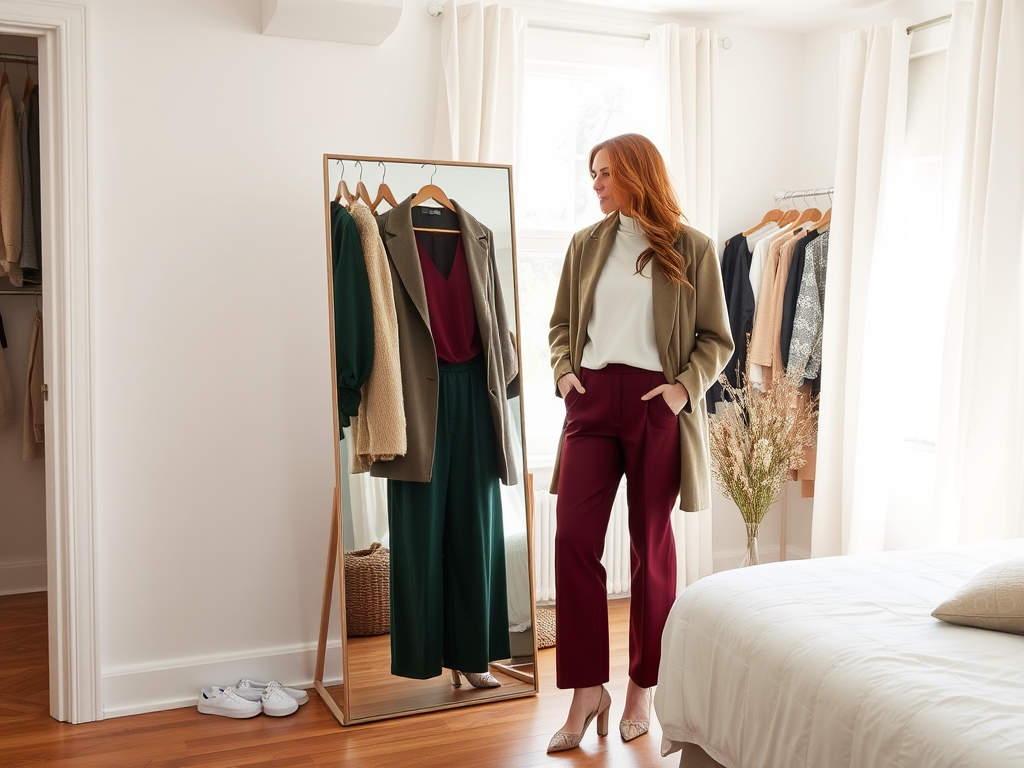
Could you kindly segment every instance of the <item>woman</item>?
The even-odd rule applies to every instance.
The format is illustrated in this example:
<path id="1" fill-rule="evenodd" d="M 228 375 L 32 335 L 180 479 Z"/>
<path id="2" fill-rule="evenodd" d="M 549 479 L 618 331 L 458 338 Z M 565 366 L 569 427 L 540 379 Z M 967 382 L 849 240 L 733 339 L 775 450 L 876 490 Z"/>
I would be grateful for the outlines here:
<path id="1" fill-rule="evenodd" d="M 606 735 L 610 698 L 602 683 L 609 681 L 608 617 L 605 572 L 600 564 L 611 507 L 624 471 L 626 480 L 631 546 L 631 592 L 628 685 L 619 733 L 626 742 L 648 731 L 652 688 L 657 683 L 662 629 L 675 597 L 676 557 L 670 519 L 678 496 L 680 509 L 695 511 L 711 506 L 705 393 L 729 361 L 733 348 L 715 245 L 705 236 L 684 224 L 663 159 L 653 143 L 641 135 L 625 134 L 597 144 L 590 153 L 590 171 L 604 219 L 574 235 L 565 259 L 548 338 L 558 394 L 565 400 L 566 418 L 550 489 L 558 495 L 555 552 L 558 639 L 556 653 L 557 687 L 575 689 L 566 725 L 550 740 L 549 753 L 577 747 L 591 719 L 598 718 L 598 735 Z"/>

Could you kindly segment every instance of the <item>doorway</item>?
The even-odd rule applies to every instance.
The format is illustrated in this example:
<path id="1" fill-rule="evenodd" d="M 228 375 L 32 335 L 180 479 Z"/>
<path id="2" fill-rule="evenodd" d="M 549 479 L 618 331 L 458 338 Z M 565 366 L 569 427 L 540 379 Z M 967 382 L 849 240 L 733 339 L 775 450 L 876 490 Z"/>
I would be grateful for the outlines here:
<path id="1" fill-rule="evenodd" d="M 45 342 L 43 350 L 43 381 L 49 394 L 44 406 L 46 440 L 45 455 L 45 560 L 50 713 L 55 719 L 74 723 L 102 719 L 99 652 L 97 634 L 92 451 L 92 397 L 87 170 L 85 6 L 37 4 L 11 0 L 0 0 L 0 35 L 35 39 L 38 60 L 41 217 L 41 269 L 46 282 L 39 306 Z"/>

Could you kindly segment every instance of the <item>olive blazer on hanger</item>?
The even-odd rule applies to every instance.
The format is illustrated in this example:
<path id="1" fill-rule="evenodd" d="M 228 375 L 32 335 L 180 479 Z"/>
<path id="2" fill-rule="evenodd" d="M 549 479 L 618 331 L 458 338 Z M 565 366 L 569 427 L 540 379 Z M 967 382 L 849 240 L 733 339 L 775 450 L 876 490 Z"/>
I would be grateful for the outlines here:
<path id="1" fill-rule="evenodd" d="M 427 301 L 411 214 L 411 196 L 394 208 L 377 217 L 378 228 L 389 258 L 399 330 L 401 371 L 409 445 L 405 456 L 371 464 L 370 475 L 391 479 L 429 483 L 433 464 L 438 403 L 438 362 L 431 332 Z M 497 447 L 497 463 L 500 479 L 508 485 L 518 483 L 515 452 L 523 450 L 511 429 L 508 417 L 507 388 L 518 376 L 518 359 L 509 328 L 497 270 L 492 232 L 463 209 L 456 201 L 452 201 L 458 215 L 478 325 L 486 362 L 488 394 Z"/>
<path id="2" fill-rule="evenodd" d="M 707 412 L 705 394 L 729 361 L 734 349 L 716 249 L 710 238 L 688 227 L 674 246 L 688 262 L 685 275 L 691 286 L 671 284 L 655 264 L 651 265 L 655 334 L 666 383 L 678 381 L 685 386 L 690 399 L 679 415 L 681 450 L 680 508 L 687 511 L 699 511 L 710 507 L 710 461 Z M 569 371 L 579 376 L 596 286 L 620 224 L 617 212 L 574 235 L 566 255 L 551 322 L 550 336 L 551 360 L 555 381 Z M 560 438 L 550 489 L 552 493 L 557 493 L 562 438 Z"/>

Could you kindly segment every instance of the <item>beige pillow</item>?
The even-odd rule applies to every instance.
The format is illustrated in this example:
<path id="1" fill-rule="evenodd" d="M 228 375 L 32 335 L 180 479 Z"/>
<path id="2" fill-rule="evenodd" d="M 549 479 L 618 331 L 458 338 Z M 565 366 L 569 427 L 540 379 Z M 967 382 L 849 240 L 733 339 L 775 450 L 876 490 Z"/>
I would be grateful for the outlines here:
<path id="1" fill-rule="evenodd" d="M 932 612 L 932 616 L 950 623 L 1024 635 L 1024 558 L 1010 560 L 988 567 L 980 572 L 969 581 L 952 597 L 941 604 Z"/>

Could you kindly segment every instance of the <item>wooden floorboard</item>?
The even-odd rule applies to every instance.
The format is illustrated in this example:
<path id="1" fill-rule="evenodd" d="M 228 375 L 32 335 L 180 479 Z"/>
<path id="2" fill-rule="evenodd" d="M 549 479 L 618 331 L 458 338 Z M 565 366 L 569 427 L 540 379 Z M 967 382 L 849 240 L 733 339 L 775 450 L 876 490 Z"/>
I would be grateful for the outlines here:
<path id="1" fill-rule="evenodd" d="M 345 727 L 339 726 L 315 691 L 296 714 L 281 719 L 261 715 L 244 721 L 201 714 L 192 707 L 73 725 L 55 721 L 49 716 L 45 593 L 0 597 L 0 767 L 43 766 L 50 768 L 242 768 L 285 768 L 343 766 L 370 768 L 413 766 L 456 768 L 556 766 L 677 766 L 678 756 L 660 757 L 661 730 L 655 718 L 648 735 L 624 745 L 616 732 L 625 692 L 628 600 L 611 601 L 612 713 L 608 738 L 597 738 L 593 724 L 579 749 L 551 756 L 544 752 L 551 735 L 563 724 L 572 693 L 554 687 L 555 648 L 539 652 L 540 693 L 535 696 Z"/>

